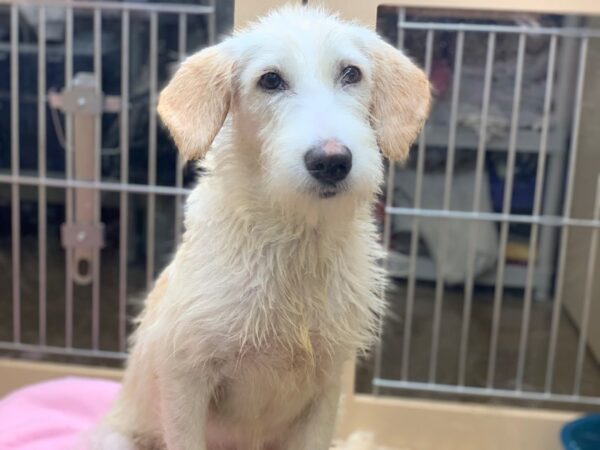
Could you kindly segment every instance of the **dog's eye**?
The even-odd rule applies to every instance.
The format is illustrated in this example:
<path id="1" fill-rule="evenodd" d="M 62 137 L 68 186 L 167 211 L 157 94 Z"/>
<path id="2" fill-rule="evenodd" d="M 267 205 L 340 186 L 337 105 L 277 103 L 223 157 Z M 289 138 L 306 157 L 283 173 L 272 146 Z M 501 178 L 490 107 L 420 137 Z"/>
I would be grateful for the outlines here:
<path id="1" fill-rule="evenodd" d="M 342 70 L 341 79 L 342 84 L 345 85 L 358 83 L 361 80 L 362 76 L 360 69 L 355 66 L 347 66 Z"/>
<path id="2" fill-rule="evenodd" d="M 270 90 L 285 89 L 285 83 L 283 79 L 280 75 L 275 72 L 269 72 L 262 75 L 259 81 L 259 85 L 266 90 Z"/>

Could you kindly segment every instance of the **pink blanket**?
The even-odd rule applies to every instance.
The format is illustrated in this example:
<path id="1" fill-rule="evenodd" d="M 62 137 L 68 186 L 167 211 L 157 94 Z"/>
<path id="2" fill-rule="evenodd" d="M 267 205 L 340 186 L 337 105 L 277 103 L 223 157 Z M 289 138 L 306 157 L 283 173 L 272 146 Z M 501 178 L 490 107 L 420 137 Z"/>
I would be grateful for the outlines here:
<path id="1" fill-rule="evenodd" d="M 65 378 L 30 386 L 14 392 L 0 401 L 0 450 L 81 450 L 85 448 L 82 436 L 93 427 L 107 410 L 117 394 L 119 383 L 96 379 L 74 378 Z"/>

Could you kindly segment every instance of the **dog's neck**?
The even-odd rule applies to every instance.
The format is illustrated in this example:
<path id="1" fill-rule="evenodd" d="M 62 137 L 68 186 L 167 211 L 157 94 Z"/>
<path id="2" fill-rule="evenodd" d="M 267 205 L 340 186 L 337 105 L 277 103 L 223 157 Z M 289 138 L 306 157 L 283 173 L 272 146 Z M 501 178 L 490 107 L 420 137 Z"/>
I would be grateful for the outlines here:
<path id="1" fill-rule="evenodd" d="M 207 295 L 206 286 L 218 285 L 215 297 L 232 300 L 228 305 L 212 302 L 218 310 L 206 317 L 219 316 L 221 307 L 234 312 L 235 323 L 228 324 L 231 330 L 228 342 L 234 347 L 248 344 L 255 349 L 268 350 L 273 346 L 312 354 L 314 345 L 320 345 L 323 355 L 348 354 L 356 349 L 368 347 L 375 335 L 377 318 L 383 309 L 383 303 L 378 299 L 383 283 L 382 273 L 378 270 L 376 260 L 382 257 L 376 241 L 376 230 L 367 208 L 355 211 L 352 220 L 331 224 L 322 218 L 315 224 L 300 220 L 291 221 L 281 211 L 279 217 L 263 205 L 246 203 L 246 197 L 225 196 L 217 189 L 202 189 L 202 183 L 190 198 L 187 219 L 200 221 L 188 228 L 178 257 L 183 261 L 193 260 L 197 254 L 202 254 L 210 264 L 200 262 L 196 265 L 182 264 L 176 273 L 184 280 L 193 279 L 198 284 L 190 298 Z M 196 194 L 200 202 L 198 211 L 193 211 Z M 218 180 L 216 174 L 208 183 Z M 249 313 L 248 304 L 253 305 Z"/>

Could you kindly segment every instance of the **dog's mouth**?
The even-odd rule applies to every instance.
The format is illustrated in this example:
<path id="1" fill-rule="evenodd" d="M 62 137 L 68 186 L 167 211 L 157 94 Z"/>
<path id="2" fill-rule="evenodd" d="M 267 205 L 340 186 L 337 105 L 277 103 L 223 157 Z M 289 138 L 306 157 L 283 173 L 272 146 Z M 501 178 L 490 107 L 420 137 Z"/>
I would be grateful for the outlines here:
<path id="1" fill-rule="evenodd" d="M 337 196 L 342 194 L 343 192 L 347 191 L 348 187 L 346 183 L 338 183 L 334 184 L 328 185 L 323 184 L 319 186 L 317 186 L 314 190 L 320 199 L 329 199 Z"/>
<path id="2" fill-rule="evenodd" d="M 323 199 L 326 199 L 334 197 L 337 195 L 337 191 L 335 190 L 321 190 L 319 193 L 319 197 Z"/>

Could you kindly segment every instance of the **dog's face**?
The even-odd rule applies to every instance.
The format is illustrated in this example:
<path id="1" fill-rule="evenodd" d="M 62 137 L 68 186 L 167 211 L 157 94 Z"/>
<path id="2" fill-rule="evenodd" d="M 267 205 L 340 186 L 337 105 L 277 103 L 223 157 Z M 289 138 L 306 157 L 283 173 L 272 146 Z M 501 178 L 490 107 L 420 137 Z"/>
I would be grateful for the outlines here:
<path id="1" fill-rule="evenodd" d="M 217 46 L 206 49 L 191 57 L 184 63 L 160 97 L 159 113 L 174 137 L 181 152 L 189 159 L 203 157 L 229 114 L 233 130 L 246 152 L 256 151 L 257 166 L 267 191 L 278 197 L 300 196 L 312 200 L 325 201 L 350 195 L 359 198 L 371 198 L 382 180 L 381 152 L 392 160 L 404 160 L 429 111 L 430 90 L 427 78 L 408 58 L 367 29 L 343 22 L 318 10 L 291 8 L 276 12 Z"/>

